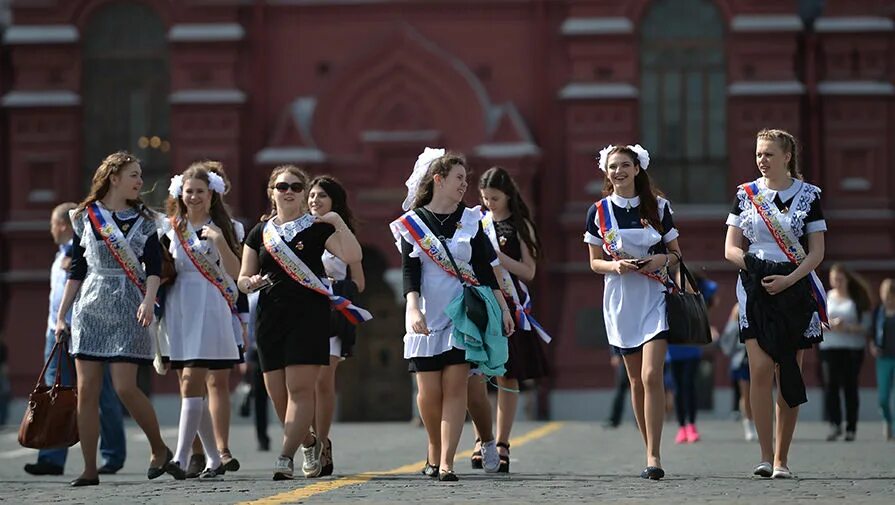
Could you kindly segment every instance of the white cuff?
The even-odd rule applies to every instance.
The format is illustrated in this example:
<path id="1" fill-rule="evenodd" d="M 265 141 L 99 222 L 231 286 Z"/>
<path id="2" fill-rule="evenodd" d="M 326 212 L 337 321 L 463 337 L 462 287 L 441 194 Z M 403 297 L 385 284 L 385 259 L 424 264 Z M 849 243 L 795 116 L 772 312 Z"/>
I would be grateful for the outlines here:
<path id="1" fill-rule="evenodd" d="M 663 242 L 668 243 L 678 238 L 679 236 L 679 231 L 675 228 L 673 228 L 663 235 Z"/>
<path id="2" fill-rule="evenodd" d="M 594 235 L 589 232 L 585 232 L 583 239 L 583 242 L 593 245 L 598 246 L 602 246 L 604 242 L 601 238 Z"/>
<path id="3" fill-rule="evenodd" d="M 825 220 L 820 220 L 816 221 L 805 223 L 805 232 L 806 234 L 818 232 L 827 232 L 827 226 Z"/>

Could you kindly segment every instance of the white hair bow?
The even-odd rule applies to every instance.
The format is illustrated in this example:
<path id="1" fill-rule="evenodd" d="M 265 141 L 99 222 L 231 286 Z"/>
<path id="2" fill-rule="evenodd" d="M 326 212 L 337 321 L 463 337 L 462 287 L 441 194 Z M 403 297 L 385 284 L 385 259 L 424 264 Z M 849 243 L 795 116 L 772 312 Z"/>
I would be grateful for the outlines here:
<path id="1" fill-rule="evenodd" d="M 630 145 L 624 146 L 636 153 L 640 167 L 644 170 L 648 168 L 650 161 L 649 152 L 639 144 L 634 145 Z M 603 172 L 607 172 L 608 157 L 609 153 L 617 147 L 613 145 L 609 145 L 599 151 L 598 161 L 599 167 Z"/>
<path id="2" fill-rule="evenodd" d="M 168 193 L 171 197 L 176 199 L 180 197 L 182 193 L 183 177 L 181 174 L 179 174 L 172 177 L 168 189 Z"/>
<path id="3" fill-rule="evenodd" d="M 445 155 L 445 149 L 441 148 L 434 148 L 426 147 L 424 151 L 418 156 L 412 172 L 405 184 L 407 188 L 407 195 L 402 205 L 402 210 L 409 211 L 413 203 L 418 192 L 420 183 L 426 174 L 432 162 Z"/>
<path id="4" fill-rule="evenodd" d="M 212 172 L 208 172 L 209 184 L 208 182 L 209 189 L 221 195 L 225 194 L 226 186 L 222 177 L 216 173 Z M 181 197 L 183 189 L 183 174 L 179 174 L 172 177 L 168 189 L 168 195 L 176 199 Z"/>

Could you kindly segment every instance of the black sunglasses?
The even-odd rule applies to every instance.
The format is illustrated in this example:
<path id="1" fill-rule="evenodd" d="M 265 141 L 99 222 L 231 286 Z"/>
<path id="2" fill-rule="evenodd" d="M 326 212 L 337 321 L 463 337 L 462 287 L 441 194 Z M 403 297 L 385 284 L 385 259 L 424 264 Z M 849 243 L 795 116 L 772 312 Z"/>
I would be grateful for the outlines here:
<path id="1" fill-rule="evenodd" d="M 292 183 L 281 182 L 276 184 L 271 188 L 283 193 L 290 189 L 295 193 L 299 193 L 303 191 L 305 187 L 303 183 L 298 182 Z"/>

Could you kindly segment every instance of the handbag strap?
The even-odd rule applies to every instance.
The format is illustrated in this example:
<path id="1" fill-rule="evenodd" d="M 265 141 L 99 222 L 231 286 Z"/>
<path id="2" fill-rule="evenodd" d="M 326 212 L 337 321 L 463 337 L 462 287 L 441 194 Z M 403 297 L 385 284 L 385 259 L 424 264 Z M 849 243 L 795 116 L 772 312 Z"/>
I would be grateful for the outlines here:
<path id="1" fill-rule="evenodd" d="M 669 276 L 670 280 L 676 289 L 681 292 L 685 292 L 688 284 L 692 287 L 694 293 L 701 294 L 697 283 L 684 262 L 682 258 L 679 257 L 679 268 L 683 282 L 679 286 L 674 276 Z"/>
<path id="2" fill-rule="evenodd" d="M 55 342 L 55 343 L 38 378 L 37 385 L 45 384 L 45 375 L 52 360 L 56 358 L 56 367 L 57 371 L 54 382 L 54 386 L 60 386 L 61 384 L 62 368 L 61 370 L 62 363 L 61 362 L 63 353 L 67 348 L 65 340 Z"/>
<path id="3" fill-rule="evenodd" d="M 468 287 L 468 285 L 464 280 L 459 268 L 442 234 L 436 232 L 436 228 L 432 217 L 432 213 L 427 209 L 421 207 L 417 209 L 417 213 L 423 220 L 432 233 L 433 233 L 442 245 L 456 273 L 456 276 L 460 282 L 464 287 Z"/>

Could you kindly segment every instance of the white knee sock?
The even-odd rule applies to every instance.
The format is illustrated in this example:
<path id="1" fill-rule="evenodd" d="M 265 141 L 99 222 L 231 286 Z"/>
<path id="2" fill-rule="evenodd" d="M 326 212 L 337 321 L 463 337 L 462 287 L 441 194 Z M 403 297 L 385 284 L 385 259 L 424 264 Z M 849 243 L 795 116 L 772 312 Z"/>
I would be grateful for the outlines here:
<path id="1" fill-rule="evenodd" d="M 199 437 L 206 455 L 206 468 L 213 469 L 217 469 L 221 462 L 221 458 L 220 453 L 216 445 L 212 419 L 206 398 L 202 402 L 201 407 L 202 411 L 201 420 L 198 426 L 198 431 Z"/>
<path id="2" fill-rule="evenodd" d="M 181 469 L 186 469 L 191 450 L 192 442 L 195 437 L 203 415 L 203 399 L 199 397 L 182 398 L 177 448 L 174 460 L 179 463 Z"/>

